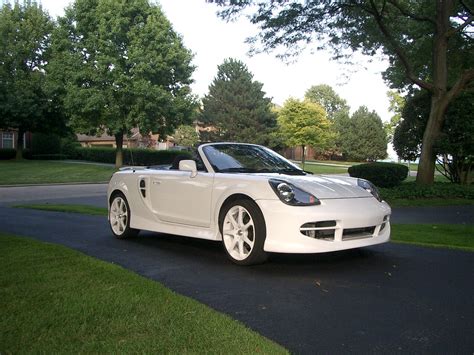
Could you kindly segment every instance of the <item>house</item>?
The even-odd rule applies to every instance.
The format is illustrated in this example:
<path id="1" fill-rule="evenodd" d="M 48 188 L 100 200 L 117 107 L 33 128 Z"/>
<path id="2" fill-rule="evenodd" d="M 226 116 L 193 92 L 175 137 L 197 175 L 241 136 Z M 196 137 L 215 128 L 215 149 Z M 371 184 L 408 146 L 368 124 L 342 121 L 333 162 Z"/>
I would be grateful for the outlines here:
<path id="1" fill-rule="evenodd" d="M 123 148 L 144 148 L 159 149 L 159 142 L 158 144 L 159 134 L 153 134 L 143 135 L 140 133 L 138 128 L 132 128 L 130 136 L 124 136 L 123 143 Z M 116 144 L 115 137 L 108 135 L 105 133 L 99 136 L 94 136 L 82 134 L 77 134 L 77 141 L 80 143 L 82 147 L 111 147 L 115 148 Z"/>
<path id="2" fill-rule="evenodd" d="M 0 130 L 0 149 L 16 149 L 17 147 L 18 130 L 12 129 L 10 130 Z M 31 132 L 28 132 L 24 134 L 23 141 L 23 148 L 30 148 L 31 146 L 32 136 Z"/>

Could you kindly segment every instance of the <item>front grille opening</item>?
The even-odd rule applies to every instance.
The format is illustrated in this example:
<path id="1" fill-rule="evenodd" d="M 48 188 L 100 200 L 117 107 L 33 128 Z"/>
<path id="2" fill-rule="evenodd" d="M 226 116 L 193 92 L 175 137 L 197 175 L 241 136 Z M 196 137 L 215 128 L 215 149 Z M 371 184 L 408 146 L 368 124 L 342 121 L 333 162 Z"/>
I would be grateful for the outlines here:
<path id="1" fill-rule="evenodd" d="M 308 237 L 320 240 L 334 241 L 335 237 L 335 233 L 336 221 L 332 220 L 333 221 L 328 221 L 312 222 L 303 224 L 300 228 L 300 232 L 304 235 Z"/>
<path id="2" fill-rule="evenodd" d="M 344 240 L 359 239 L 372 237 L 375 231 L 376 226 L 369 226 L 371 227 L 354 228 L 344 229 L 343 231 L 342 240 Z"/>

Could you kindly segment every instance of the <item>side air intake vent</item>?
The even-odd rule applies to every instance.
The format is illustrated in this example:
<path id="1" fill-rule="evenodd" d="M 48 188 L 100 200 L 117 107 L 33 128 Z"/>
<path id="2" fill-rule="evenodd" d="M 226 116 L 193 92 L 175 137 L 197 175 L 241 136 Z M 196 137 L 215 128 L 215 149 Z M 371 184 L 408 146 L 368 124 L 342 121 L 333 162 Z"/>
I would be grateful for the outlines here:
<path id="1" fill-rule="evenodd" d="M 144 179 L 143 179 L 139 181 L 141 182 L 139 184 L 140 188 L 140 191 L 143 197 L 146 198 L 146 183 Z"/>

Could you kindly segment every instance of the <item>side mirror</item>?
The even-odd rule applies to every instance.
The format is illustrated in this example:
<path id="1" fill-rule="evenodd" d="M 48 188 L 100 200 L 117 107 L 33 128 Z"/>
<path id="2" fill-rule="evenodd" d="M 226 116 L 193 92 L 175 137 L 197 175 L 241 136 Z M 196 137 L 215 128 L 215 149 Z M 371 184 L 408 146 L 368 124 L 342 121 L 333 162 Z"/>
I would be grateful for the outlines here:
<path id="1" fill-rule="evenodd" d="M 193 160 L 181 160 L 179 163 L 179 170 L 182 171 L 190 171 L 191 173 L 191 178 L 194 178 L 197 174 L 197 169 L 196 162 Z"/>

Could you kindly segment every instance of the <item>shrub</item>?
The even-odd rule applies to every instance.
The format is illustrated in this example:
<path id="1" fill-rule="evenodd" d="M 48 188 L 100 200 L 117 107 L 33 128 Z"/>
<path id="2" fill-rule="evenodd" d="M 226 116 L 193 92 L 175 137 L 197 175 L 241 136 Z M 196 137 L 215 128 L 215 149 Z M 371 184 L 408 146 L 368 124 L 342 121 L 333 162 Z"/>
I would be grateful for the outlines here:
<path id="1" fill-rule="evenodd" d="M 393 187 L 398 185 L 408 176 L 408 168 L 404 165 L 392 163 L 375 162 L 377 163 L 370 163 L 351 166 L 348 171 L 351 177 L 356 177 L 366 179 L 380 187 Z"/>
<path id="2" fill-rule="evenodd" d="M 432 198 L 451 198 L 474 199 L 474 185 L 465 185 L 443 182 L 436 182 L 432 185 L 418 185 L 414 182 L 407 182 L 392 188 L 381 188 L 380 191 L 382 198 L 389 201 L 397 199 L 409 199 Z"/>
<path id="3" fill-rule="evenodd" d="M 0 160 L 9 160 L 15 158 L 16 154 L 16 150 L 15 149 L 7 148 L 2 148 L 4 149 L 0 149 Z"/>
<path id="4" fill-rule="evenodd" d="M 189 155 L 191 158 L 191 153 L 177 150 L 161 150 L 139 149 L 124 149 L 124 165 L 140 165 L 144 166 L 164 164 L 171 164 L 176 156 L 181 155 Z M 116 152 L 115 148 L 99 147 L 87 148 L 81 147 L 75 149 L 73 154 L 69 156 L 72 159 L 91 161 L 114 164 Z"/>
<path id="5" fill-rule="evenodd" d="M 61 138 L 57 135 L 41 133 L 34 133 L 32 136 L 32 149 L 33 155 L 59 154 L 61 149 Z"/>

